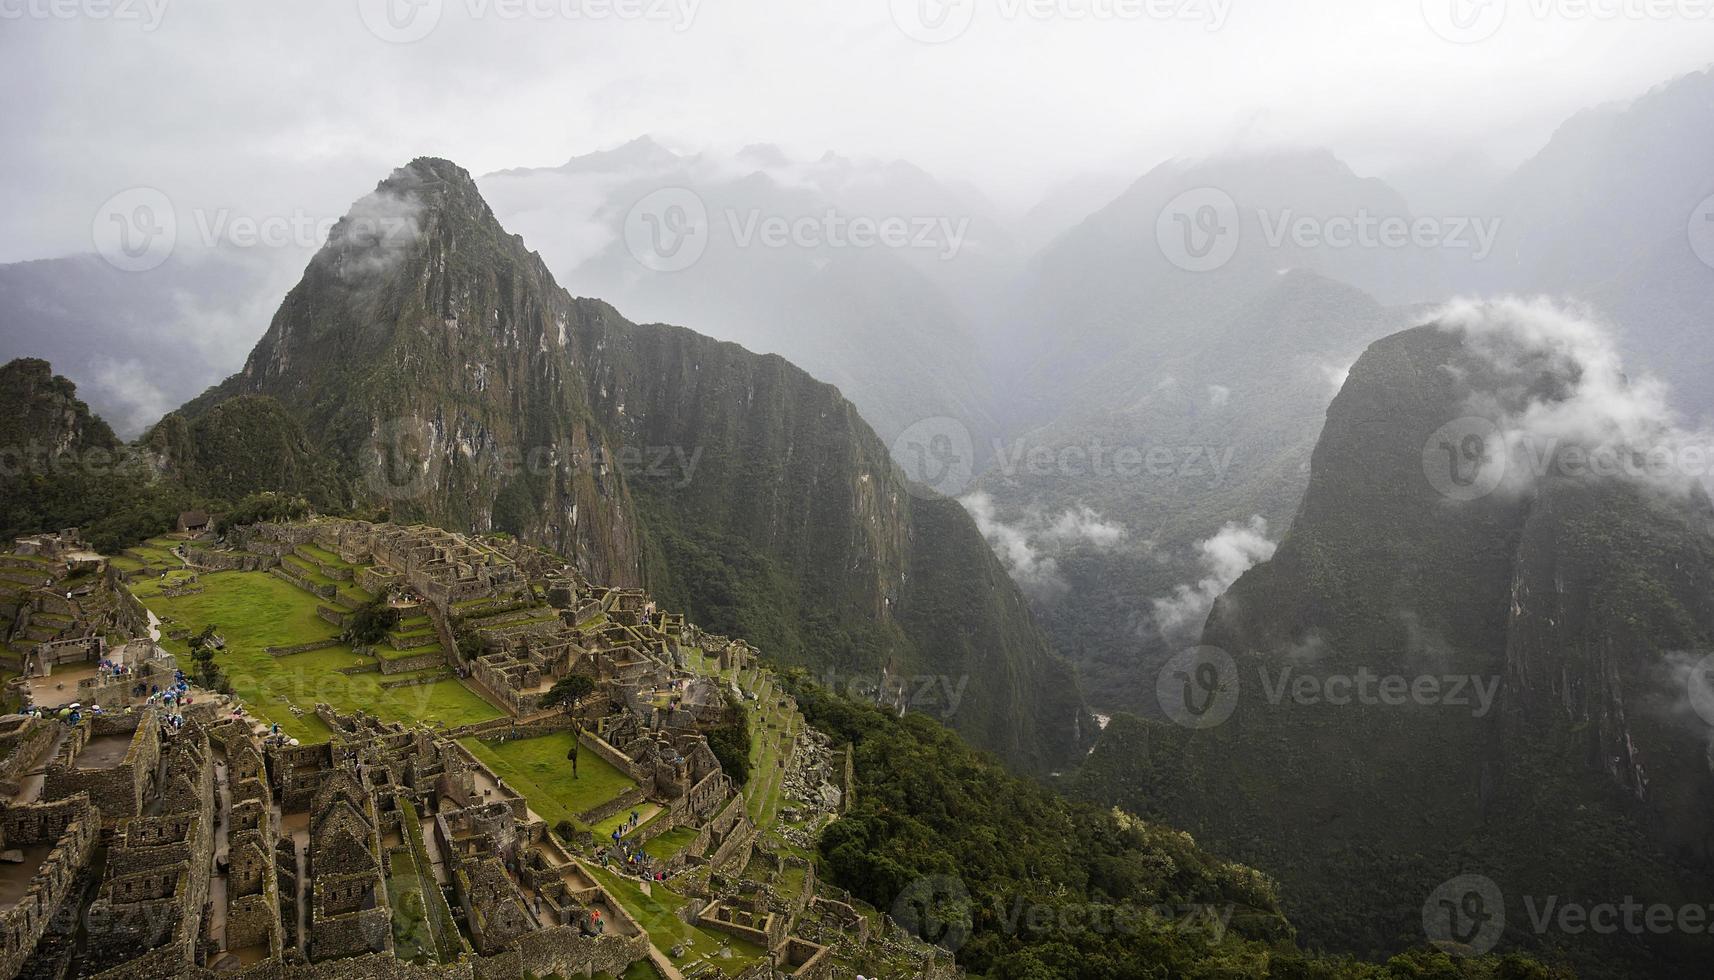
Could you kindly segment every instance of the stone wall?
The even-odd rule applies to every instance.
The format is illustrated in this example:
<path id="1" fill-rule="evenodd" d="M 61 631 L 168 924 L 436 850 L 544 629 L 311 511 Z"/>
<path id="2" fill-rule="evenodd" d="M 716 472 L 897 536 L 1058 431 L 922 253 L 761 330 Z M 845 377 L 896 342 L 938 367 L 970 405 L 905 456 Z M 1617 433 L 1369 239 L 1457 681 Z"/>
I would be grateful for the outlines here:
<path id="1" fill-rule="evenodd" d="M 526 975 L 576 977 L 598 972 L 620 977 L 634 963 L 648 958 L 649 942 L 645 932 L 629 938 L 616 935 L 585 936 L 577 929 L 567 926 L 555 926 L 530 932 L 519 939 L 510 950 L 496 956 L 475 958 L 475 976 L 480 980 L 515 980 Z"/>
<path id="2" fill-rule="evenodd" d="M 65 800 L 6 808 L 0 812 L 0 847 L 11 848 L 54 841 L 54 848 L 36 872 L 20 900 L 0 916 L 0 976 L 15 976 L 71 891 L 80 869 L 87 865 L 100 833 L 100 815 L 86 795 Z"/>
<path id="3" fill-rule="evenodd" d="M 590 731 L 584 729 L 579 740 L 581 745 L 599 756 L 639 782 L 646 782 L 646 774 L 642 773 L 639 766 L 629 757 Z"/>
<path id="4" fill-rule="evenodd" d="M 141 813 L 160 759 L 159 724 L 156 710 L 150 707 L 141 714 L 92 718 L 72 729 L 55 760 L 44 775 L 43 798 L 51 800 L 68 798 L 86 792 L 108 825 Z M 129 730 L 133 738 L 123 762 L 104 769 L 82 769 L 77 767 L 77 758 L 92 737 L 122 734 Z"/>
<path id="5" fill-rule="evenodd" d="M 42 764 L 52 749 L 58 734 L 58 722 L 19 715 L 0 720 L 0 794 L 10 798 L 20 792 L 19 780 Z"/>
<path id="6" fill-rule="evenodd" d="M 641 787 L 631 789 L 604 804 L 597 806 L 578 815 L 578 821 L 587 824 L 597 824 L 616 814 L 641 805 L 647 800 L 647 793 Z"/>

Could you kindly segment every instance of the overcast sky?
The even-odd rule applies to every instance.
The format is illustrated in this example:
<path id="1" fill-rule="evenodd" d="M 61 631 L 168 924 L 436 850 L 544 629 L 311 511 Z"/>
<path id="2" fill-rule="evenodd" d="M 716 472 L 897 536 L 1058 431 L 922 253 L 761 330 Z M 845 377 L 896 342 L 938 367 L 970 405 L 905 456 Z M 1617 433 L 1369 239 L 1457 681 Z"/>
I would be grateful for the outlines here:
<path id="1" fill-rule="evenodd" d="M 1328 145 L 1365 175 L 1476 153 L 1507 165 L 1535 150 L 1558 122 L 1579 107 L 1627 97 L 1714 60 L 1714 23 L 1705 0 L 1591 0 L 1558 0 L 1038 0 L 529 0 L 0 0 L 0 262 L 90 250 L 90 219 L 114 193 L 137 186 L 162 189 L 181 209 L 229 207 L 240 213 L 338 213 L 395 166 L 423 153 L 450 157 L 478 174 L 509 166 L 548 165 L 649 132 L 678 149 L 731 148 L 772 141 L 795 153 L 907 158 L 940 175 L 971 180 L 1006 206 L 1025 207 L 1056 181 L 1093 171 L 1139 173 L 1161 159 L 1246 145 Z"/>

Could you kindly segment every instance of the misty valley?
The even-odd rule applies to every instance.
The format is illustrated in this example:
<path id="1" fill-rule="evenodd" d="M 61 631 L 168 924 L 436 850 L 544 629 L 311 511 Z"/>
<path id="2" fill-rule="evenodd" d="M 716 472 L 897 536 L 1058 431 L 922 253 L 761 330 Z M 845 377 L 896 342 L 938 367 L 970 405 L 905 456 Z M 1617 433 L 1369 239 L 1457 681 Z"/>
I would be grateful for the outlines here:
<path id="1" fill-rule="evenodd" d="M 435 980 L 1128 980 L 1260 978 L 1531 980 L 1708 976 L 1714 955 L 1714 19 L 1697 3 L 1011 3 L 1004 0 L 483 4 L 466 0 L 324 0 L 288 5 L 0 3 L 0 74 L 9 84 L 0 233 L 0 980 Z"/>

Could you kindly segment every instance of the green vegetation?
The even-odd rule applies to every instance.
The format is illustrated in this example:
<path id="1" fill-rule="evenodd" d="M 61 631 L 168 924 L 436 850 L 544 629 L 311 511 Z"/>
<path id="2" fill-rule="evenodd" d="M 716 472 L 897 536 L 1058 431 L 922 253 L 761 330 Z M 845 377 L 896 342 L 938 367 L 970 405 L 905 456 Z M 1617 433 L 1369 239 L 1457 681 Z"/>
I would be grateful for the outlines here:
<path id="1" fill-rule="evenodd" d="M 738 787 L 749 783 L 752 740 L 751 728 L 747 706 L 728 690 L 723 690 L 728 714 L 722 725 L 707 732 L 708 744 L 725 772 Z"/>
<path id="2" fill-rule="evenodd" d="M 568 715 L 578 701 L 595 691 L 595 683 L 591 678 L 577 674 L 568 674 L 556 681 L 542 701 L 544 707 L 564 706 Z"/>
<path id="3" fill-rule="evenodd" d="M 390 606 L 385 598 L 376 598 L 352 614 L 340 639 L 354 647 L 368 647 L 382 642 L 399 624 L 398 611 Z"/>
<path id="4" fill-rule="evenodd" d="M 501 717 L 500 712 L 443 670 L 430 671 L 446 678 L 431 684 L 386 688 L 381 684 L 402 679 L 374 672 L 343 674 L 340 669 L 374 664 L 337 639 L 336 628 L 316 615 L 317 598 L 272 575 L 258 572 L 216 572 L 201 575 L 202 592 L 178 597 L 161 596 L 157 580 L 133 583 L 130 590 L 162 620 L 163 646 L 178 656 L 188 672 L 192 666 L 188 641 L 171 639 L 171 634 L 183 629 L 193 634 L 217 623 L 227 646 L 219 654 L 220 666 L 236 693 L 258 717 L 280 724 L 286 733 L 307 742 L 323 741 L 331 734 L 313 713 L 316 702 L 324 702 L 342 712 L 368 711 L 388 720 L 462 726 Z M 289 648 L 319 641 L 329 642 L 329 648 L 280 657 L 267 654 L 268 647 Z"/>
<path id="5" fill-rule="evenodd" d="M 677 945 L 685 946 L 686 955 L 681 964 L 704 961 L 714 966 L 727 976 L 735 976 L 761 961 L 767 953 L 762 948 L 724 934 L 700 929 L 681 920 L 677 915 L 687 900 L 664 887 L 651 887 L 648 894 L 644 893 L 639 883 L 591 863 L 582 861 L 583 866 L 642 926 L 657 948 L 665 950 Z M 716 955 L 724 948 L 731 948 L 732 956 L 724 958 Z"/>
<path id="6" fill-rule="evenodd" d="M 420 821 L 413 805 L 407 800 L 402 800 L 403 822 L 409 845 L 409 852 L 398 852 L 391 857 L 388 884 L 389 898 L 393 900 L 395 942 L 400 945 L 399 958 L 424 961 L 431 956 L 443 963 L 454 962 L 463 948 L 454 918 L 434 877 L 422 834 Z"/>
<path id="7" fill-rule="evenodd" d="M 467 738 L 460 741 L 510 786 L 525 796 L 532 810 L 551 826 L 563 820 L 577 821 L 578 816 L 636 787 L 630 777 L 593 752 L 580 752 L 579 778 L 572 778 L 568 758 L 575 737 L 567 731 L 540 737 L 503 741 Z"/>
<path id="8" fill-rule="evenodd" d="M 645 853 L 659 860 L 668 860 L 694 842 L 699 832 L 693 827 L 680 827 L 657 836 L 642 847 Z"/>
<path id="9" fill-rule="evenodd" d="M 1520 957 L 1456 959 L 1438 951 L 1416 950 L 1381 965 L 1318 957 L 1296 948 L 1272 881 L 1256 871 L 1202 853 L 1187 835 L 1093 806 L 1068 801 L 1035 784 L 1015 778 L 925 716 L 899 718 L 817 688 L 801 670 L 787 679 L 811 725 L 856 748 L 858 783 L 855 807 L 822 835 L 818 850 L 824 875 L 878 909 L 931 907 L 934 938 L 956 945 L 960 965 L 991 980 L 1051 980 L 1063 977 L 1122 980 L 1164 977 L 1481 978 L 1520 980 L 1567 976 Z"/>
<path id="10" fill-rule="evenodd" d="M 189 640 L 190 656 L 195 665 L 194 674 L 199 684 L 205 688 L 225 693 L 232 693 L 231 683 L 215 662 L 216 652 L 214 641 L 217 628 L 215 624 L 209 624 Z"/>

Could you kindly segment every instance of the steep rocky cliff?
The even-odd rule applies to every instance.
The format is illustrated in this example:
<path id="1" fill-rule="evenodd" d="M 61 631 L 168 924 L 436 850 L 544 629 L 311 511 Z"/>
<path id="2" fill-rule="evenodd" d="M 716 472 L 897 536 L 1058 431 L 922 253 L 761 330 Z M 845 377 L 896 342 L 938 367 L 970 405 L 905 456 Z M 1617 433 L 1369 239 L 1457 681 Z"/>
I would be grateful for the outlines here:
<path id="1" fill-rule="evenodd" d="M 32 358 L 21 358 L 0 366 L 0 444 L 10 451 L 8 472 L 22 468 L 27 461 L 53 461 L 91 449 L 117 450 L 119 441 L 107 424 L 91 413 L 87 405 L 78 398 L 75 386 L 68 379 L 55 375 L 48 361 Z"/>
<path id="2" fill-rule="evenodd" d="M 182 410 L 193 423 L 239 395 L 272 397 L 334 461 L 361 501 L 389 504 L 394 516 L 480 531 L 504 531 L 572 556 L 597 581 L 646 583 L 709 628 L 732 630 L 760 643 L 774 656 L 824 671 L 836 682 L 895 688 L 943 678 L 960 693 L 948 721 L 1014 763 L 1037 770 L 1075 758 L 1086 725 L 1066 667 L 1048 650 L 1015 589 L 957 504 L 914 494 L 877 437 L 833 387 L 818 382 L 777 356 L 760 356 L 673 326 L 635 326 L 603 302 L 569 297 L 521 240 L 501 229 L 465 170 L 425 158 L 395 172 L 337 225 L 240 373 Z"/>
<path id="3" fill-rule="evenodd" d="M 1182 825 L 1213 847 L 1278 875 L 1307 935 L 1318 944 L 1372 954 L 1424 940 L 1424 907 L 1444 882 L 1471 873 L 1495 882 L 1507 916 L 1501 943 L 1571 956 L 1588 976 L 1677 969 L 1709 954 L 1708 937 L 1679 929 L 1599 935 L 1532 919 L 1552 896 L 1589 907 L 1628 899 L 1675 908 L 1705 900 L 1710 888 L 1710 723 L 1693 711 L 1691 669 L 1714 635 L 1714 510 L 1703 493 L 1672 472 L 1596 473 L 1572 463 L 1616 447 L 1619 461 L 1674 438 L 1661 422 L 1603 417 L 1647 404 L 1602 357 L 1582 358 L 1571 342 L 1527 321 L 1515 334 L 1430 324 L 1377 342 L 1361 357 L 1329 411 L 1304 501 L 1276 555 L 1241 578 L 1217 604 L 1202 638 L 1206 648 L 1183 661 L 1193 702 L 1232 713 L 1116 722 L 1078 778 L 1077 791 Z M 1162 674 L 1162 712 L 1177 712 L 1178 680 Z"/>

